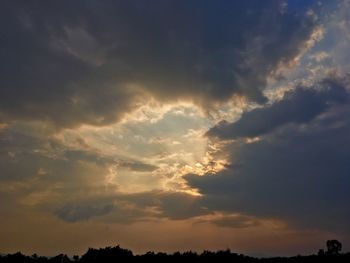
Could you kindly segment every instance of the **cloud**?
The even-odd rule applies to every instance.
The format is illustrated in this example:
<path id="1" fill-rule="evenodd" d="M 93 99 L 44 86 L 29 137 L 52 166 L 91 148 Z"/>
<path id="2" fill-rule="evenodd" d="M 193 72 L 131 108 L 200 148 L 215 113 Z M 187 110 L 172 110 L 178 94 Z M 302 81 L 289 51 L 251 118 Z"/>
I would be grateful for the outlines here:
<path id="1" fill-rule="evenodd" d="M 74 206 L 65 205 L 65 206 L 55 211 L 57 217 L 63 220 L 70 222 L 75 222 L 79 221 L 86 220 L 92 217 L 101 216 L 110 213 L 113 209 L 113 205 L 111 204 L 94 205 L 90 203 L 82 205 L 83 204 L 81 204 Z"/>
<path id="2" fill-rule="evenodd" d="M 156 215 L 159 218 L 167 218 L 175 220 L 180 220 L 187 219 L 193 217 L 210 213 L 206 208 L 198 206 L 198 197 L 190 195 L 185 193 L 177 192 L 155 191 L 148 191 L 150 192 L 137 193 L 133 194 L 121 195 L 118 196 L 118 200 L 125 201 L 130 203 L 137 207 L 145 209 L 146 208 L 150 209 L 151 208 L 157 212 L 152 216 Z"/>
<path id="3" fill-rule="evenodd" d="M 62 204 L 50 203 L 54 208 L 46 208 L 46 210 L 53 211 L 54 215 L 60 219 L 69 222 L 75 222 L 84 221 L 92 219 L 108 223 L 116 223 L 129 224 L 138 221 L 146 221 L 152 219 L 159 218 L 175 220 L 181 220 L 210 213 L 206 209 L 199 207 L 197 202 L 198 198 L 184 193 L 173 193 L 161 191 L 150 191 L 141 193 L 127 194 L 107 192 L 103 195 L 94 195 L 86 198 L 82 196 L 75 200 L 67 200 Z M 49 206 L 50 204 L 44 206 Z"/>
<path id="4" fill-rule="evenodd" d="M 110 166 L 117 167 L 133 172 L 151 172 L 159 168 L 158 166 L 133 159 L 107 155 L 100 151 L 82 144 L 79 142 L 77 147 L 64 145 L 61 141 L 54 137 L 40 134 L 32 127 L 20 125 L 20 127 L 10 126 L 0 131 L 0 165 L 3 171 L 0 176 L 0 181 L 15 181 L 29 178 L 36 175 L 39 169 L 42 168 L 46 171 L 51 171 L 50 179 L 54 180 L 69 180 L 81 179 L 80 169 L 84 171 L 86 177 L 93 176 L 94 168 L 88 166 L 95 166 L 98 171 L 95 170 L 98 174 L 94 176 L 99 179 L 107 174 Z M 89 171 L 90 167 L 93 170 Z"/>
<path id="5" fill-rule="evenodd" d="M 349 101 L 348 93 L 338 81 L 333 79 L 325 79 L 320 83 L 317 90 L 313 89 L 299 88 L 295 90 L 287 92 L 282 100 L 264 108 L 257 108 L 249 112 L 244 113 L 238 121 L 231 123 L 223 121 L 212 128 L 207 132 L 207 135 L 224 139 L 234 139 L 242 137 L 255 137 L 263 135 L 273 131 L 278 128 L 291 123 L 301 124 L 309 122 L 318 115 L 338 103 L 344 103 Z"/>
<path id="6" fill-rule="evenodd" d="M 125 160 L 117 162 L 119 167 L 127 168 L 128 169 L 133 171 L 146 172 L 151 172 L 157 169 L 158 167 L 154 165 L 150 164 L 143 163 L 139 161 L 123 161 Z"/>
<path id="7" fill-rule="evenodd" d="M 348 207 L 350 178 L 350 168 L 348 162 L 348 157 L 350 124 L 348 116 L 350 111 L 348 95 L 339 85 L 330 85 L 328 90 L 321 92 L 317 90 L 297 90 L 294 96 L 290 97 L 268 108 L 255 109 L 255 113 L 242 115 L 242 118 L 251 118 L 262 115 L 273 128 L 291 122 L 295 123 L 276 129 L 263 130 L 259 129 L 247 130 L 241 132 L 239 136 L 254 135 L 269 131 L 260 140 L 252 143 L 246 143 L 240 140 L 232 142 L 223 149 L 229 156 L 231 166 L 217 174 L 204 176 L 189 175 L 185 178 L 190 186 L 198 189 L 203 195 L 201 205 L 213 210 L 242 214 L 260 217 L 275 218 L 287 222 L 291 227 L 311 229 L 321 229 L 341 233 L 348 231 L 348 224 L 350 217 L 350 211 Z M 317 104 L 323 105 L 326 94 L 333 103 L 332 106 L 317 106 Z M 273 111 L 278 111 L 282 107 L 287 107 L 287 112 L 292 114 L 280 114 Z M 310 114 L 308 105 L 312 105 L 318 110 Z M 232 138 L 236 138 L 237 133 L 231 133 Z M 293 103 L 292 99 L 297 99 L 299 103 Z M 339 99 L 340 94 L 344 95 L 344 99 Z M 270 122 L 276 120 L 275 115 L 279 116 L 278 121 Z M 244 119 L 238 123 L 246 123 Z M 306 117 L 300 117 L 305 112 Z M 300 101 L 301 97 L 307 101 Z M 294 107 L 299 109 L 290 109 Z"/>
<path id="8" fill-rule="evenodd" d="M 51 137 L 35 137 L 36 133 L 32 134 L 27 128 L 24 132 L 16 131 L 16 127 L 9 126 L 0 132 L 0 164 L 3 171 L 0 176 L 1 187 L 0 185 L 1 205 L 12 203 L 13 207 L 22 207 L 36 211 L 45 211 L 54 215 L 59 219 L 69 222 L 75 222 L 91 220 L 128 224 L 137 221 L 141 221 L 147 218 L 158 218 L 184 219 L 207 212 L 196 205 L 196 197 L 186 194 L 161 191 L 164 179 L 162 174 L 158 175 L 150 174 L 159 167 L 138 160 L 126 159 L 105 155 L 84 144 L 78 143 L 79 148 L 69 147 Z M 136 187 L 138 193 L 127 191 Z M 144 187 L 139 189 L 135 186 L 139 184 Z M 158 190 L 149 191 L 154 188 Z"/>
<path id="9" fill-rule="evenodd" d="M 0 118 L 7 121 L 15 119 L 44 121 L 54 124 L 57 128 L 72 127 L 82 124 L 104 125 L 118 121 L 128 112 L 136 110 L 150 95 L 164 102 L 181 99 L 190 100 L 206 108 L 229 99 L 234 95 L 241 95 L 258 102 L 265 101 L 262 91 L 266 84 L 266 80 L 278 66 L 294 59 L 304 49 L 316 25 L 315 16 L 307 15 L 303 7 L 301 12 L 282 10 L 279 2 L 250 0 L 242 2 L 198 1 L 152 1 L 145 3 L 137 1 L 75 1 L 69 5 L 65 2 L 49 2 L 29 5 L 20 1 L 4 1 L 1 10 L 1 21 L 2 42 L 0 50 L 0 58 L 4 66 L 0 70 Z"/>
<path id="10" fill-rule="evenodd" d="M 66 158 L 69 160 L 80 160 L 97 163 L 101 165 L 109 165 L 116 166 L 120 168 L 124 168 L 136 172 L 151 172 L 159 168 L 158 166 L 150 164 L 137 160 L 127 160 L 119 159 L 116 157 L 107 156 L 100 152 L 95 150 L 88 151 L 84 150 L 79 150 L 65 149 L 62 154 L 62 158 Z"/>
<path id="11" fill-rule="evenodd" d="M 257 226 L 261 224 L 261 223 L 258 218 L 256 218 L 244 215 L 235 214 L 231 214 L 225 215 L 226 214 L 219 216 L 216 218 L 214 218 L 209 221 L 210 222 L 218 226 L 224 227 L 235 228 L 245 228 Z"/>

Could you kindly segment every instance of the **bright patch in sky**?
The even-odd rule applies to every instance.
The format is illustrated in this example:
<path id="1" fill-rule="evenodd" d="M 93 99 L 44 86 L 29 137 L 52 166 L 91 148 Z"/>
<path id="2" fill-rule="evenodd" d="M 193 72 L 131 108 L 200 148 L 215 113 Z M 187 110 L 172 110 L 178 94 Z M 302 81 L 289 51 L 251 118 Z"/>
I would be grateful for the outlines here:
<path id="1" fill-rule="evenodd" d="M 209 127 L 215 124 L 215 120 L 209 118 L 197 107 L 188 103 L 162 106 L 156 105 L 145 105 L 132 114 L 127 115 L 121 123 L 104 127 L 97 128 L 89 126 L 84 126 L 80 128 L 66 130 L 57 136 L 67 148 L 72 149 L 93 152 L 102 157 L 110 159 L 109 173 L 105 177 L 105 183 L 117 185 L 119 192 L 131 193 L 154 190 L 175 191 L 181 191 L 193 194 L 198 194 L 195 189 L 189 188 L 181 177 L 189 173 L 202 174 L 209 172 L 217 172 L 225 168 L 226 160 L 214 158 L 213 154 L 217 150 L 215 144 L 209 141 L 205 134 Z"/>

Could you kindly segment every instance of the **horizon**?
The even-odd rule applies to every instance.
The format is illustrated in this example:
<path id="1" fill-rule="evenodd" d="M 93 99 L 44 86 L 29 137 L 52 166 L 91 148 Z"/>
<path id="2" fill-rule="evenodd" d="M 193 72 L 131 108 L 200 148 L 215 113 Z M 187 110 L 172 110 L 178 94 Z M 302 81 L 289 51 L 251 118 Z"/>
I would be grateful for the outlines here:
<path id="1" fill-rule="evenodd" d="M 51 258 L 62 255 L 67 256 L 71 259 L 78 256 L 80 260 L 82 256 L 86 255 L 91 251 L 95 252 L 99 251 L 103 253 L 104 252 L 110 249 L 115 250 L 123 250 L 130 251 L 133 256 L 144 256 L 150 253 L 154 255 L 161 254 L 165 254 L 169 256 L 180 253 L 180 254 L 193 253 L 197 255 L 202 255 L 208 252 L 211 253 L 228 252 L 231 254 L 246 256 L 259 259 L 269 259 L 281 257 L 283 258 L 304 257 L 314 256 L 323 257 L 328 255 L 332 257 L 341 255 L 345 256 L 349 256 L 350 252 L 342 251 L 342 245 L 340 241 L 340 251 L 335 252 L 335 254 L 332 254 L 331 249 L 320 248 L 317 253 L 304 254 L 286 255 L 265 255 L 257 253 L 249 255 L 249 254 L 240 253 L 229 248 L 224 249 L 212 250 L 192 251 L 194 250 L 174 251 L 170 252 L 149 250 L 144 252 L 136 253 L 130 249 L 126 248 L 122 246 L 118 245 L 96 248 L 88 247 L 85 252 L 81 254 L 71 254 L 71 255 L 63 253 L 59 253 L 55 255 L 38 255 L 36 252 L 31 255 L 22 253 L 23 252 L 19 251 L 12 253 L 0 253 L 0 256 L 4 257 L 17 254 L 21 254 L 27 257 L 42 257 Z M 323 255 L 319 255 L 321 250 L 322 250 Z M 338 240 L 327 240 L 330 241 L 334 241 L 339 242 Z"/>
<path id="2" fill-rule="evenodd" d="M 0 252 L 52 255 L 61 253 L 72 255 L 85 253 L 88 248 L 120 245 L 141 254 L 150 251 L 213 251 L 227 249 L 246 255 L 288 256 L 317 253 L 326 240 L 339 240 L 343 245 L 343 251 L 350 251 L 350 164 L 350 0 L 284 0 L 242 0 L 238 1 L 212 0 L 114 0 L 41 1 L 3 0 L 0 4 L 0 190 Z"/>

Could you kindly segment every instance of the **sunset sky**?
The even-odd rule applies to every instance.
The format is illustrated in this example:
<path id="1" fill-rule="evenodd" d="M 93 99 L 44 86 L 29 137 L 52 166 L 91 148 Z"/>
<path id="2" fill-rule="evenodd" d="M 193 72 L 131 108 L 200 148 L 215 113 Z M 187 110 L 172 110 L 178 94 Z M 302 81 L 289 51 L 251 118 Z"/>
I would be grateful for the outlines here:
<path id="1" fill-rule="evenodd" d="M 276 0 L 245 0 L 237 1 L 215 0 L 62 0 L 1 0 L 0 9 L 0 253 L 12 253 L 18 251 L 29 254 L 55 255 L 59 253 L 82 254 L 89 248 L 120 245 L 137 253 L 149 251 L 194 251 L 226 249 L 251 255 L 289 255 L 313 253 L 324 247 L 326 239 L 337 239 L 342 242 L 344 251 L 350 248 L 350 1 Z"/>

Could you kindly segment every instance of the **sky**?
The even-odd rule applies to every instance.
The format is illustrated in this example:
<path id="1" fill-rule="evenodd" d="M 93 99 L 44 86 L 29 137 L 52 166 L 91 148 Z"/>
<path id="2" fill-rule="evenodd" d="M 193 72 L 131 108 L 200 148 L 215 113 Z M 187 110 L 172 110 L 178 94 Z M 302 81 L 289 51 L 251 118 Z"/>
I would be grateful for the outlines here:
<path id="1" fill-rule="evenodd" d="M 82 254 L 89 248 L 120 245 L 137 253 L 149 251 L 195 251 L 225 249 L 256 256 L 311 254 L 324 247 L 326 239 L 337 239 L 342 242 L 344 251 L 350 251 L 350 118 L 350 1 L 252 0 L 237 1 L 181 0 L 106 0 L 46 1 L 2 0 L 0 6 L 0 253 L 21 252 L 28 254 L 54 255 L 59 253 Z"/>

